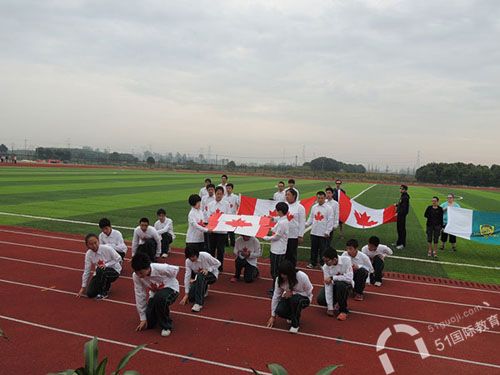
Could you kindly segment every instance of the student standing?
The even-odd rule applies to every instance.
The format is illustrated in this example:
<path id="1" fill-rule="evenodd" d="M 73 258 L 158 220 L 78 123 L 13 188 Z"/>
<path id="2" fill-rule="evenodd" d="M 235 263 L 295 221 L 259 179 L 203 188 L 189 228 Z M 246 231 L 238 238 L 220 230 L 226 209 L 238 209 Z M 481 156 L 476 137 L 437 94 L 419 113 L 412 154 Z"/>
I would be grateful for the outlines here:
<path id="1" fill-rule="evenodd" d="M 287 217 L 288 209 L 288 204 L 284 202 L 278 202 L 276 205 L 276 209 L 278 217 L 277 223 L 271 230 L 271 236 L 265 236 L 263 240 L 271 242 L 270 251 L 270 269 L 272 280 L 272 288 L 268 291 L 271 295 L 274 291 L 275 281 L 278 275 L 278 268 L 281 263 L 285 259 L 288 241 L 289 229 L 289 222 Z"/>
<path id="2" fill-rule="evenodd" d="M 227 238 L 227 232 L 216 232 L 214 231 L 208 235 L 209 241 L 209 251 L 212 256 L 216 256 L 220 263 L 221 263 L 219 271 L 223 271 L 224 258 L 226 242 Z M 208 217 L 214 214 L 225 214 L 229 212 L 229 206 L 228 202 L 224 198 L 224 190 L 222 186 L 217 186 L 215 190 L 215 200 L 211 202 L 208 207 Z"/>
<path id="3" fill-rule="evenodd" d="M 234 254 L 236 255 L 235 262 L 235 274 L 233 278 L 231 278 L 231 282 L 239 281 L 241 274 L 242 269 L 244 273 L 244 281 L 247 283 L 251 283 L 258 277 L 259 273 L 257 266 L 257 259 L 262 255 L 262 251 L 260 243 L 255 237 L 245 236 L 240 236 L 236 241 L 234 248 Z"/>
<path id="4" fill-rule="evenodd" d="M 317 203 L 312 208 L 308 219 L 305 226 L 312 226 L 310 237 L 311 243 L 311 247 L 310 262 L 307 266 L 307 268 L 316 268 L 319 260 L 321 266 L 323 263 L 323 253 L 328 245 L 329 238 L 334 226 L 333 215 L 333 211 L 331 207 L 325 203 L 326 195 L 322 190 L 316 193 Z"/>
<path id="5" fill-rule="evenodd" d="M 135 228 L 133 233 L 132 248 L 132 256 L 136 254 L 137 251 L 144 252 L 150 256 L 151 262 L 154 262 L 157 257 L 160 257 L 161 253 L 161 237 L 155 228 L 149 225 L 149 218 L 144 217 L 139 220 L 139 226 Z"/>
<path id="6" fill-rule="evenodd" d="M 297 191 L 293 189 L 288 189 L 286 193 L 286 200 L 289 207 L 287 216 L 289 221 L 289 231 L 286 255 L 286 259 L 290 260 L 295 267 L 297 260 L 297 255 L 298 245 L 303 243 L 303 237 L 305 229 L 305 207 L 297 201 Z"/>
<path id="7" fill-rule="evenodd" d="M 323 257 L 324 263 L 323 267 L 324 285 L 317 298 L 318 305 L 327 307 L 327 315 L 334 316 L 336 311 L 338 311 L 337 319 L 344 322 L 347 318 L 348 309 L 347 302 L 350 288 L 354 287 L 352 263 L 349 256 L 339 256 L 334 248 L 329 247 L 325 252 Z"/>
<path id="8" fill-rule="evenodd" d="M 191 205 L 191 209 L 188 215 L 188 226 L 186 238 L 186 247 L 195 248 L 202 252 L 205 247 L 205 235 L 209 232 L 205 225 L 205 216 L 201 208 L 201 200 L 200 196 L 196 194 L 189 195 L 188 203 Z"/>
<path id="9" fill-rule="evenodd" d="M 443 224 L 445 228 L 448 221 L 448 207 L 456 207 L 460 208 L 459 204 L 455 202 L 455 198 L 454 194 L 450 193 L 447 197 L 447 202 L 442 203 L 441 206 L 443 209 L 444 214 L 443 217 Z M 443 250 L 445 249 L 445 244 L 448 240 L 449 235 L 449 240 L 453 251 L 456 251 L 456 236 L 446 233 L 443 229 L 441 236 L 441 241 L 442 243 L 440 249 Z"/>
<path id="10" fill-rule="evenodd" d="M 176 277 L 179 271 L 179 267 L 167 264 L 151 263 L 149 257 L 143 253 L 138 253 L 131 259 L 131 266 L 134 272 L 133 277 L 136 305 L 140 321 L 136 329 L 137 331 L 141 331 L 145 329 L 152 329 L 158 324 L 161 329 L 161 336 L 166 337 L 170 335 L 173 327 L 172 320 L 170 316 L 170 307 L 175 301 L 179 294 L 179 283 Z"/>
<path id="11" fill-rule="evenodd" d="M 364 290 L 367 278 L 369 274 L 374 272 L 373 267 L 370 260 L 368 256 L 359 251 L 358 250 L 359 245 L 357 240 L 353 239 L 349 239 L 346 244 L 346 250 L 341 256 L 349 256 L 352 264 L 355 296 L 354 299 L 358 301 L 364 301 Z"/>
<path id="12" fill-rule="evenodd" d="M 299 329 L 302 310 L 309 306 L 312 300 L 312 295 L 313 287 L 306 273 L 296 270 L 293 264 L 290 261 L 286 260 L 279 265 L 278 272 L 278 276 L 275 282 L 275 286 L 271 304 L 271 316 L 267 323 L 267 327 L 273 327 L 276 317 L 279 316 L 285 319 L 289 322 L 290 326 L 289 333 L 298 333 Z"/>
<path id="13" fill-rule="evenodd" d="M 208 286 L 216 282 L 219 274 L 219 268 L 221 264 L 217 259 L 213 257 L 208 253 L 204 252 L 200 252 L 194 247 L 187 246 L 185 250 L 185 255 L 186 259 L 185 264 L 185 275 L 184 279 L 185 295 L 181 301 L 180 304 L 184 305 L 188 301 L 195 304 L 191 307 L 193 312 L 199 312 L 203 308 L 205 299 L 208 294 Z"/>
<path id="14" fill-rule="evenodd" d="M 211 184 L 210 183 L 207 187 L 208 196 L 206 194 L 203 198 L 202 196 L 201 205 L 201 209 L 203 213 L 204 217 L 204 224 L 208 224 L 209 215 L 208 214 L 208 207 L 211 202 L 215 200 L 215 185 Z M 204 251 L 210 251 L 209 248 L 209 240 L 208 235 L 209 234 L 205 233 L 204 238 Z"/>
<path id="15" fill-rule="evenodd" d="M 100 244 L 97 235 L 93 234 L 88 234 L 85 238 L 85 243 L 88 249 L 85 255 L 84 271 L 82 277 L 82 286 L 77 294 L 78 298 L 85 294 L 90 298 L 103 299 L 107 298 L 112 283 L 118 279 L 122 269 L 121 262 L 122 260 L 119 254 L 110 246 Z M 95 268 L 95 274 L 89 282 L 90 275 L 93 267 Z"/>
<path id="16" fill-rule="evenodd" d="M 113 229 L 111 225 L 110 220 L 106 218 L 102 218 L 99 222 L 99 228 L 101 229 L 101 233 L 99 235 L 99 242 L 102 244 L 107 245 L 111 247 L 121 256 L 122 260 L 125 258 L 128 248 L 124 241 L 123 237 L 120 231 Z"/>
<path id="17" fill-rule="evenodd" d="M 208 186 L 212 184 L 212 182 L 210 178 L 206 178 L 204 182 L 205 184 L 205 186 L 201 188 L 199 192 L 199 196 L 202 198 L 207 195 L 208 195 Z"/>
<path id="18" fill-rule="evenodd" d="M 333 190 L 333 198 L 337 203 L 339 202 L 340 194 L 341 193 L 345 194 L 346 193 L 344 189 L 341 188 L 342 182 L 342 180 L 338 179 L 335 182 L 336 186 Z M 340 238 L 343 238 L 343 222 L 339 221 L 339 228 Z"/>
<path id="19" fill-rule="evenodd" d="M 381 244 L 379 238 L 375 236 L 371 236 L 368 241 L 368 244 L 363 247 L 362 252 L 370 258 L 374 271 L 370 275 L 370 283 L 378 287 L 382 286 L 382 281 L 385 257 L 393 254 L 393 252 L 388 246 Z"/>
<path id="20" fill-rule="evenodd" d="M 228 195 L 227 194 L 227 190 L 226 190 L 228 178 L 229 177 L 225 174 L 224 173 L 221 177 L 221 182 L 218 186 L 222 187 L 224 192 L 224 196 Z"/>
<path id="21" fill-rule="evenodd" d="M 298 190 L 295 186 L 295 180 L 292 178 L 288 180 L 288 189 L 292 189 L 297 193 L 296 196 L 296 200 L 300 200 L 299 199 L 300 194 Z"/>
<path id="22" fill-rule="evenodd" d="M 224 199 L 228 202 L 229 206 L 229 211 L 226 213 L 231 214 L 237 214 L 239 208 L 240 202 L 240 197 L 233 192 L 234 190 L 234 185 L 231 183 L 227 183 L 226 186 L 226 190 L 227 194 Z M 235 245 L 235 234 L 234 232 L 230 232 L 229 231 L 228 236 L 229 241 L 228 241 L 227 245 L 234 247 Z"/>
<path id="23" fill-rule="evenodd" d="M 165 209 L 161 208 L 157 210 L 157 216 L 158 220 L 155 222 L 154 227 L 157 231 L 161 238 L 161 257 L 168 258 L 169 247 L 171 243 L 175 240 L 175 236 L 172 219 L 167 217 Z"/>
<path id="24" fill-rule="evenodd" d="M 282 181 L 280 181 L 277 186 L 278 186 L 278 191 L 274 193 L 273 198 L 274 201 L 279 202 L 285 202 L 286 200 L 285 183 Z"/>
<path id="25" fill-rule="evenodd" d="M 428 257 L 432 257 L 437 258 L 437 250 L 440 234 L 442 230 L 443 226 L 443 208 L 439 204 L 439 199 L 436 195 L 432 199 L 432 205 L 428 206 L 425 211 L 424 216 L 427 220 L 426 227 L 426 231 L 428 246 Z"/>
<path id="26" fill-rule="evenodd" d="M 334 199 L 334 189 L 329 186 L 325 189 L 326 199 L 325 203 L 331 207 L 333 212 L 333 223 L 334 221 L 333 229 L 330 234 L 328 240 L 328 245 L 331 246 L 331 244 L 333 237 L 334 230 L 338 228 L 340 224 L 339 219 L 339 206 L 338 202 Z"/>
<path id="27" fill-rule="evenodd" d="M 397 228 L 398 238 L 396 244 L 396 249 L 401 250 L 406 246 L 406 218 L 409 212 L 410 202 L 410 197 L 408 193 L 408 186 L 404 185 L 400 185 L 400 194 L 401 194 L 399 202 L 396 204 L 397 210 Z"/>

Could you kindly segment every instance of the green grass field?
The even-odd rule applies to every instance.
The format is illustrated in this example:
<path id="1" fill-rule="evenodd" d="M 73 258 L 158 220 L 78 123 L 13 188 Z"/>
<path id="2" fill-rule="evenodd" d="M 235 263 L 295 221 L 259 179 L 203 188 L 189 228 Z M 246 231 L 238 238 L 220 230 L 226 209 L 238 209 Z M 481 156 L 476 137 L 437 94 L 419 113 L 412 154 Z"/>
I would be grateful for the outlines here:
<path id="1" fill-rule="evenodd" d="M 30 168 L 26 167 L 0 167 L 0 211 L 82 221 L 95 222 L 106 215 L 115 225 L 134 227 L 141 216 L 148 216 L 152 223 L 156 220 L 155 211 L 162 206 L 174 221 L 175 231 L 185 233 L 188 209 L 187 198 L 189 194 L 198 192 L 206 176 L 218 182 L 218 176 L 207 176 L 203 174 L 111 169 Z M 425 222 L 423 213 L 433 195 L 438 195 L 443 201 L 450 190 L 464 199 L 459 202 L 465 208 L 500 212 L 500 192 L 449 188 L 410 187 L 411 211 L 407 221 L 408 245 L 404 251 L 395 251 L 395 255 L 407 257 L 427 259 L 426 253 Z M 389 259 L 386 263 L 386 270 L 500 284 L 500 271 L 396 259 Z M 495 266 L 500 265 L 500 247 L 482 245 L 459 239 L 457 253 L 447 249 L 439 254 L 439 261 Z M 23 226 L 55 231 L 83 234 L 98 230 L 98 226 L 55 222 L 0 215 L 0 224 Z M 229 177 L 234 184 L 236 193 L 262 198 L 270 198 L 275 190 L 277 179 L 258 177 Z M 362 204 L 375 208 L 383 208 L 397 201 L 400 192 L 397 185 L 376 185 L 357 199 Z M 383 243 L 390 244 L 396 240 L 395 224 L 389 224 L 369 230 L 362 230 L 344 227 L 344 239 L 357 238 L 364 245 L 370 235 L 378 235 Z M 326 187 L 327 181 L 297 180 L 297 185 L 303 199 Z M 344 187 L 351 198 L 371 185 L 367 183 L 354 183 L 345 182 Z M 185 237 L 179 234 L 173 246 L 183 247 Z M 345 241 L 336 237 L 334 242 L 337 249 L 343 249 Z M 300 249 L 300 259 L 308 259 L 308 249 Z M 131 230 L 121 230 L 125 238 L 131 239 Z M 310 236 L 306 235 L 304 246 L 308 246 Z"/>

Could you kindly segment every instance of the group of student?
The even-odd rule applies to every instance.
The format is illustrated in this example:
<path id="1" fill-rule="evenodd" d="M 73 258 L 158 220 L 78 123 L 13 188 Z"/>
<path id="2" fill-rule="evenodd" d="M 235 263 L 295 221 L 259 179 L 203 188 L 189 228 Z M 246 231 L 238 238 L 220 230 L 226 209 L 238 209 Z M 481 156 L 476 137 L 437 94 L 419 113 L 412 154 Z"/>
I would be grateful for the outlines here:
<path id="1" fill-rule="evenodd" d="M 295 333 L 299 331 L 301 313 L 313 300 L 313 287 L 307 274 L 296 267 L 298 243 L 302 243 L 306 225 L 311 226 L 311 258 L 307 268 L 322 268 L 324 285 L 317 297 L 318 304 L 327 308 L 325 312 L 341 321 L 347 320 L 349 294 L 357 301 L 363 301 L 365 286 L 368 282 L 376 286 L 381 286 L 385 257 L 392 254 L 392 250 L 373 235 L 360 251 L 357 239 L 347 240 L 345 251 L 340 256 L 330 245 L 334 230 L 340 227 L 338 204 L 335 198 L 335 189 L 330 188 L 317 192 L 317 202 L 312 208 L 307 221 L 304 207 L 298 201 L 299 192 L 294 186 L 294 180 L 289 180 L 289 187 L 285 191 L 283 182 L 278 183 L 278 190 L 274 195 L 277 215 L 274 227 L 263 240 L 270 242 L 270 271 L 272 286 L 268 292 L 272 298 L 271 315 L 266 325 L 272 327 L 277 316 L 284 318 L 290 325 L 290 332 Z M 169 247 L 175 237 L 172 220 L 167 217 L 164 209 L 158 209 L 157 214 L 158 219 L 152 227 L 147 218 L 141 218 L 133 233 L 131 264 L 136 302 L 139 319 L 138 331 L 160 325 L 162 336 L 170 336 L 172 328 L 169 306 L 175 302 L 180 292 L 178 279 L 179 267 L 165 263 L 159 263 L 159 259 L 168 257 Z M 225 249 L 229 238 L 228 233 L 212 231 L 206 226 L 210 217 L 214 212 L 237 213 L 240 198 L 233 193 L 234 185 L 227 182 L 227 176 L 223 174 L 221 184 L 215 187 L 208 178 L 199 194 L 190 194 L 188 201 L 191 208 L 189 212 L 185 251 L 184 295 L 179 304 L 192 303 L 192 312 L 200 312 L 205 304 L 209 286 L 215 283 L 223 270 Z M 87 249 L 81 288 L 76 295 L 99 299 L 107 298 L 112 283 L 119 278 L 127 251 L 127 247 L 120 232 L 112 227 L 109 219 L 104 218 L 99 221 L 100 235 L 88 234 L 85 238 Z M 257 259 L 263 255 L 260 242 L 255 237 L 241 236 L 234 240 L 235 272 L 230 281 L 234 283 L 242 279 L 249 284 L 259 277 Z M 96 271 L 91 279 L 92 266 Z M 337 182 L 338 190 L 342 181 Z"/>

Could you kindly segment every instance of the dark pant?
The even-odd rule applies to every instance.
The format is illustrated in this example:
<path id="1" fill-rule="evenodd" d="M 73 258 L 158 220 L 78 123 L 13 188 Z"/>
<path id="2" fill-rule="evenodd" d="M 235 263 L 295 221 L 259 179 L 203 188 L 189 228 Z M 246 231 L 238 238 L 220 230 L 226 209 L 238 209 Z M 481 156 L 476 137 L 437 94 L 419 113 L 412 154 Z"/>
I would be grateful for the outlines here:
<path id="1" fill-rule="evenodd" d="M 427 242 L 437 244 L 439 241 L 440 233 L 441 235 L 442 226 L 438 225 L 427 225 L 426 228 Z"/>
<path id="2" fill-rule="evenodd" d="M 323 266 L 323 254 L 328 245 L 329 241 L 329 238 L 317 236 L 316 235 L 312 235 L 310 236 L 311 242 L 311 250 L 310 263 L 315 267 L 318 263 L 318 256 L 319 258 L 319 264 Z"/>
<path id="3" fill-rule="evenodd" d="M 289 238 L 287 244 L 286 254 L 285 258 L 288 260 L 296 267 L 297 259 L 298 239 L 296 238 Z"/>
<path id="4" fill-rule="evenodd" d="M 360 268 L 353 272 L 354 273 L 353 277 L 355 285 L 354 287 L 355 293 L 359 294 L 363 294 L 367 278 L 369 273 L 368 272 L 365 268 Z"/>
<path id="5" fill-rule="evenodd" d="M 329 235 L 329 236 L 327 240 L 327 245 L 328 247 L 332 247 L 333 236 L 334 234 L 334 230 L 332 230 Z"/>
<path id="6" fill-rule="evenodd" d="M 273 285 L 272 283 L 272 287 L 273 291 L 275 287 L 275 281 L 278 276 L 278 268 L 281 262 L 286 259 L 286 255 L 284 254 L 275 254 L 271 252 L 270 255 L 270 268 Z"/>
<path id="7" fill-rule="evenodd" d="M 406 246 L 406 215 L 398 215 L 397 218 L 397 234 L 398 232 L 397 246 L 401 245 Z"/>
<path id="8" fill-rule="evenodd" d="M 149 238 L 142 244 L 138 246 L 137 251 L 138 252 L 142 252 L 148 255 L 151 261 L 151 262 L 155 262 L 156 257 L 157 243 L 154 239 L 150 238 Z"/>
<path id="9" fill-rule="evenodd" d="M 374 273 L 370 274 L 370 283 L 373 284 L 376 282 L 382 282 L 383 271 L 384 267 L 384 263 L 383 259 L 379 256 L 375 256 L 372 261 L 372 264 L 374 269 Z"/>
<path id="10" fill-rule="evenodd" d="M 197 304 L 202 306 L 204 303 L 204 296 L 206 292 L 209 285 L 215 283 L 217 279 L 214 274 L 210 272 L 206 275 L 203 275 L 201 272 L 196 274 L 196 278 L 195 282 L 190 285 L 189 293 L 188 296 L 189 302 Z"/>
<path id="11" fill-rule="evenodd" d="M 220 261 L 221 265 L 219 268 L 219 271 L 223 271 L 224 258 L 227 235 L 226 233 L 210 233 L 209 236 L 209 247 L 210 251 L 209 252 L 212 256 L 217 258 Z"/>
<path id="12" fill-rule="evenodd" d="M 186 247 L 189 246 L 195 248 L 200 252 L 205 251 L 205 242 L 200 242 L 196 243 L 186 243 Z"/>
<path id="13" fill-rule="evenodd" d="M 169 233 L 166 232 L 161 235 L 162 238 L 161 243 L 161 254 L 168 254 L 169 250 L 169 246 L 172 242 L 173 241 L 172 237 L 170 233 Z"/>
<path id="14" fill-rule="evenodd" d="M 209 238 L 209 234 L 205 232 L 204 235 L 204 246 L 202 250 L 200 251 L 204 251 L 210 253 Z"/>
<path id="15" fill-rule="evenodd" d="M 291 326 L 296 328 L 299 327 L 300 322 L 301 310 L 309 306 L 310 302 L 308 298 L 298 294 L 296 294 L 291 297 L 286 299 L 285 298 L 281 298 L 275 311 L 275 314 L 283 318 L 291 320 Z"/>
<path id="16" fill-rule="evenodd" d="M 91 280 L 87 288 L 87 296 L 90 298 L 95 298 L 99 294 L 107 294 L 111 286 L 111 283 L 117 280 L 119 276 L 118 272 L 112 268 L 108 267 L 104 269 L 97 267 L 96 270 L 96 274 Z"/>
<path id="17" fill-rule="evenodd" d="M 244 280 L 247 284 L 255 280 L 258 276 L 259 272 L 257 268 L 249 263 L 246 259 L 243 259 L 238 256 L 235 261 L 235 278 L 239 279 L 241 274 L 242 268 L 244 271 Z"/>
<path id="18" fill-rule="evenodd" d="M 446 243 L 448 239 L 448 235 L 449 237 L 449 241 L 452 245 L 456 244 L 456 236 L 454 235 L 449 234 L 442 231 L 441 236 L 441 241 L 444 243 Z"/>
<path id="19" fill-rule="evenodd" d="M 333 284 L 333 304 L 338 303 L 339 307 L 339 311 L 343 313 L 348 313 L 347 302 L 349 291 L 351 284 L 346 282 L 340 281 L 335 281 Z M 318 305 L 323 306 L 327 306 L 326 290 L 324 286 L 320 291 L 317 297 L 317 301 Z"/>
<path id="20" fill-rule="evenodd" d="M 167 330 L 172 330 L 172 320 L 170 317 L 170 313 L 169 306 L 174 303 L 177 298 L 179 293 L 174 290 L 170 288 L 163 288 L 155 293 L 153 297 L 149 299 L 146 310 L 147 324 L 148 328 L 153 328 L 156 326 L 157 322 L 161 328 Z"/>
<path id="21" fill-rule="evenodd" d="M 117 250 L 118 255 L 119 254 L 122 259 L 123 261 L 125 257 L 125 253 L 122 252 L 118 252 Z"/>

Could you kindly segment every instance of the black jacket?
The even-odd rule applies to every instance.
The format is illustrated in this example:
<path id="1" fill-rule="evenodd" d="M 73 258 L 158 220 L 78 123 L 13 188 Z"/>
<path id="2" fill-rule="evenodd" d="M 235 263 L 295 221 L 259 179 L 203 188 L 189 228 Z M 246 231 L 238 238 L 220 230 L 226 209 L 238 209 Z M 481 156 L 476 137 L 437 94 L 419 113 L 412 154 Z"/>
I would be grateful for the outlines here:
<path id="1" fill-rule="evenodd" d="M 409 206 L 410 196 L 405 192 L 400 194 L 402 195 L 401 196 L 399 201 L 397 205 L 397 214 L 400 216 L 406 216 L 409 212 Z"/>

